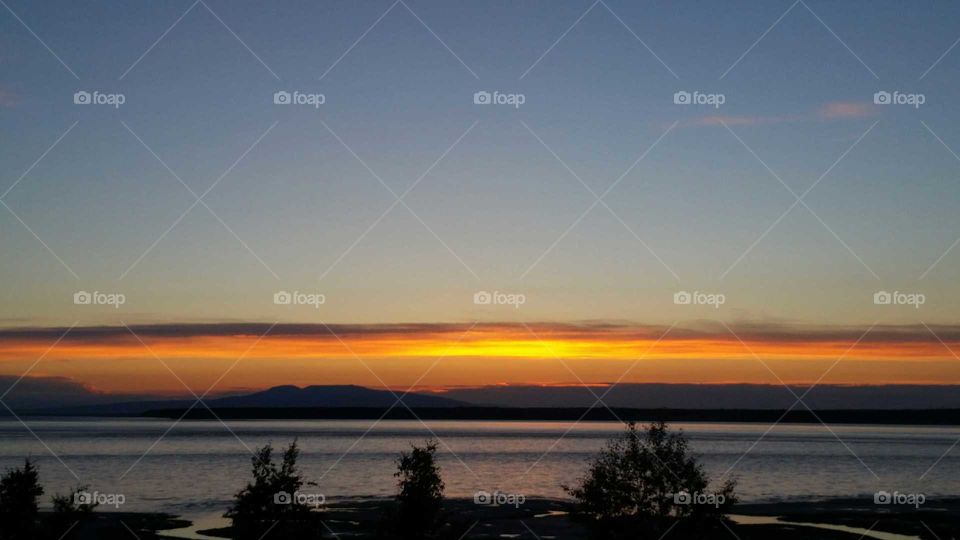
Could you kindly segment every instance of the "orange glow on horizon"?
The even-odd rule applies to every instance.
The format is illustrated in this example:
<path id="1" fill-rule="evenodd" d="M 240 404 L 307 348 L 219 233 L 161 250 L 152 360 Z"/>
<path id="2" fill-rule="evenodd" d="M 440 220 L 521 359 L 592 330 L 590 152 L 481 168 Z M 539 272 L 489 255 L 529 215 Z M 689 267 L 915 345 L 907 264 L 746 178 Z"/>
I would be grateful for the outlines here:
<path id="1" fill-rule="evenodd" d="M 928 339 L 844 339 L 834 336 L 805 339 L 749 335 L 741 342 L 734 334 L 646 333 L 627 328 L 553 327 L 500 324 L 473 328 L 404 329 L 336 334 L 280 332 L 263 337 L 250 333 L 199 335 L 143 335 L 120 331 L 99 335 L 65 338 L 50 349 L 54 340 L 31 337 L 0 337 L 0 374 L 19 375 L 39 358 L 43 358 L 30 374 L 69 377 L 107 391 L 119 392 L 135 390 L 176 391 L 180 380 L 203 391 L 226 371 L 228 387 L 260 388 L 280 384 L 359 384 L 398 387 L 414 384 L 436 388 L 456 385 L 610 383 L 628 371 L 622 382 L 779 383 L 808 383 L 818 380 L 825 370 L 842 358 L 841 366 L 825 384 L 959 384 L 960 371 L 949 349 L 954 343 Z"/>

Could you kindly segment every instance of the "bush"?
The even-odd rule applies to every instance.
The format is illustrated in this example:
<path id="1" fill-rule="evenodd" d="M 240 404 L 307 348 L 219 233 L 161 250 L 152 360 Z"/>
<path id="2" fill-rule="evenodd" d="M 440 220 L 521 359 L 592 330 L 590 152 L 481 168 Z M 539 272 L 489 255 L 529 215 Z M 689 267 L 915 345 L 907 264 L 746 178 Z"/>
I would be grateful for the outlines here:
<path id="1" fill-rule="evenodd" d="M 681 518 L 685 525 L 678 530 L 694 530 L 718 525 L 717 517 L 722 519 L 727 508 L 736 502 L 734 493 L 735 481 L 727 481 L 716 493 L 706 493 L 709 481 L 701 466 L 689 452 L 687 440 L 682 433 L 671 433 L 664 422 L 653 423 L 640 432 L 635 423 L 630 422 L 622 435 L 610 441 L 590 466 L 587 474 L 576 487 L 563 487 L 577 502 L 578 514 L 606 536 L 614 537 L 620 534 L 636 537 L 638 533 L 657 535 L 676 525 Z M 708 497 L 710 504 L 704 504 L 703 496 Z"/>
<path id="2" fill-rule="evenodd" d="M 443 499 L 444 484 L 441 478 L 440 470 L 435 461 L 437 443 L 430 441 L 423 447 L 413 446 L 410 453 L 403 452 L 397 462 L 398 469 L 395 475 L 399 479 L 397 500 L 398 504 L 396 523 L 397 531 L 405 538 L 424 538 L 434 533 L 437 527 Z"/>
<path id="3" fill-rule="evenodd" d="M 10 469 L 0 478 L 0 521 L 3 525 L 0 529 L 0 538 L 7 540 L 22 540 L 35 538 L 37 534 L 37 526 L 38 500 L 45 490 L 39 485 L 39 478 L 37 469 L 30 459 L 26 459 L 23 467 Z"/>
<path id="4" fill-rule="evenodd" d="M 320 537 L 322 532 L 322 525 L 317 514 L 295 496 L 306 482 L 296 466 L 299 450 L 294 440 L 284 452 L 279 466 L 273 462 L 273 448 L 270 444 L 258 449 L 252 459 L 253 482 L 236 494 L 234 504 L 224 515 L 231 520 L 234 537 L 239 539 L 284 538 L 306 535 L 310 537 Z"/>
<path id="5" fill-rule="evenodd" d="M 63 539 L 77 536 L 79 531 L 82 527 L 78 526 L 89 519 L 94 509 L 99 505 L 95 502 L 85 503 L 77 503 L 80 499 L 79 494 L 89 492 L 89 486 L 84 486 L 77 487 L 67 495 L 55 494 L 51 499 L 53 510 L 49 525 L 52 529 L 51 538 Z"/>

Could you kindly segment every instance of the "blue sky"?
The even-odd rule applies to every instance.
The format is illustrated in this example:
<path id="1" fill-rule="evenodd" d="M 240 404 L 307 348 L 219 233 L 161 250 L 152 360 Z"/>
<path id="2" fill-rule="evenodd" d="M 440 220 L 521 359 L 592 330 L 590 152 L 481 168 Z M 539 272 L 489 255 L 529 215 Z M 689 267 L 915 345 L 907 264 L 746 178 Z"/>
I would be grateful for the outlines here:
<path id="1" fill-rule="evenodd" d="M 547 2 L 312 2 L 275 4 L 207 1 L 87 4 L 10 1 L 0 11 L 0 157 L 4 208 L 0 208 L 0 318 L 8 325 L 203 320 L 323 320 L 345 322 L 624 319 L 649 322 L 702 318 L 796 320 L 850 324 L 890 321 L 954 323 L 960 247 L 936 262 L 960 235 L 958 190 L 960 137 L 957 109 L 960 50 L 946 53 L 958 38 L 959 6 L 942 3 L 911 10 L 896 2 L 795 3 Z M 519 310 L 482 310 L 470 301 L 476 290 L 522 291 L 528 302 Z M 321 309 L 285 310 L 270 301 L 279 289 L 323 292 L 328 300 Z M 129 301 L 122 308 L 82 309 L 69 300 L 80 289 L 123 292 Z M 722 292 L 728 300 L 721 310 L 675 305 L 671 297 L 678 289 Z M 880 289 L 924 292 L 923 308 L 873 305 L 872 294 Z M 274 105 L 276 90 L 325 94 L 320 108 Z M 474 105 L 473 93 L 481 91 L 524 94 L 521 108 Z M 124 94 L 120 108 L 74 105 L 77 90 Z M 673 104 L 675 91 L 724 94 L 722 107 Z M 875 91 L 925 95 L 923 106 L 873 105 Z M 174 226 L 195 198 L 160 160 L 197 194 L 216 187 Z M 780 218 L 796 200 L 780 180 L 800 195 L 828 170 L 799 206 Z M 604 200 L 583 216 L 600 195 L 628 170 Z M 385 214 L 398 195 L 419 180 L 403 201 Z"/>

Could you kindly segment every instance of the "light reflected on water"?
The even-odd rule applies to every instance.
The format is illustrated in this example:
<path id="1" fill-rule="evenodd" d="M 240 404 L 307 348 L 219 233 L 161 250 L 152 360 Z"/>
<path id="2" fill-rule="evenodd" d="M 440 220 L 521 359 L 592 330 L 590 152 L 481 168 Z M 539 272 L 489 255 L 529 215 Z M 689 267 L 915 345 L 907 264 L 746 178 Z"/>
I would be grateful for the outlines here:
<path id="1" fill-rule="evenodd" d="M 320 481 L 316 488 L 330 500 L 394 494 L 394 460 L 399 452 L 436 434 L 440 439 L 440 460 L 449 497 L 471 497 L 479 490 L 521 493 L 528 497 L 564 497 L 561 485 L 573 483 L 585 470 L 585 464 L 621 426 L 612 423 L 510 422 L 431 421 L 425 426 L 415 421 L 382 421 L 371 429 L 375 421 L 230 421 L 230 431 L 216 421 L 183 421 L 157 442 L 172 422 L 152 419 L 26 419 L 33 431 L 93 490 L 126 494 L 126 511 L 164 511 L 184 515 L 206 515 L 224 510 L 235 492 L 242 488 L 249 474 L 250 449 L 271 442 L 280 447 L 297 437 L 302 450 L 300 463 L 308 479 Z M 709 474 L 716 478 L 736 463 L 733 473 L 739 480 L 738 492 L 744 501 L 769 501 L 871 495 L 878 490 L 925 493 L 928 498 L 956 493 L 960 478 L 956 452 L 950 453 L 923 481 L 919 478 L 960 436 L 958 428 L 886 426 L 831 426 L 845 445 L 821 425 L 781 425 L 776 427 L 744 457 L 745 453 L 769 426 L 764 424 L 674 424 L 690 436 L 692 449 L 700 455 Z M 27 455 L 39 460 L 46 497 L 77 485 L 75 478 L 16 420 L 1 420 L 0 425 L 0 467 L 18 466 Z M 133 469 L 120 481 L 120 476 L 133 465 Z M 134 465 L 155 442 L 153 449 Z"/>

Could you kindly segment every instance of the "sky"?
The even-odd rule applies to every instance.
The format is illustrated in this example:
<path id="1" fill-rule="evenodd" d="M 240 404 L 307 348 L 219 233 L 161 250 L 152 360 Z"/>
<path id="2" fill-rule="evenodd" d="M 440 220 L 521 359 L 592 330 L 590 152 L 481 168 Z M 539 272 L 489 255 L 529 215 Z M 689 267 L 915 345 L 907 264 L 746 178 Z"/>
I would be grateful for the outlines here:
<path id="1" fill-rule="evenodd" d="M 607 382 L 726 382 L 870 384 L 956 384 L 960 253 L 960 168 L 958 6 L 942 2 L 910 11 L 897 2 L 767 2 L 761 3 L 573 2 L 228 2 L 77 3 L 6 0 L 0 12 L 0 164 L 0 375 L 65 377 L 111 392 L 253 387 L 289 383 L 352 383 L 376 386 Z M 276 104 L 277 91 L 317 103 Z M 78 91 L 111 103 L 76 104 Z M 74 302 L 80 292 L 97 293 L 90 304 Z M 874 302 L 881 291 L 895 293 L 890 304 Z"/>

